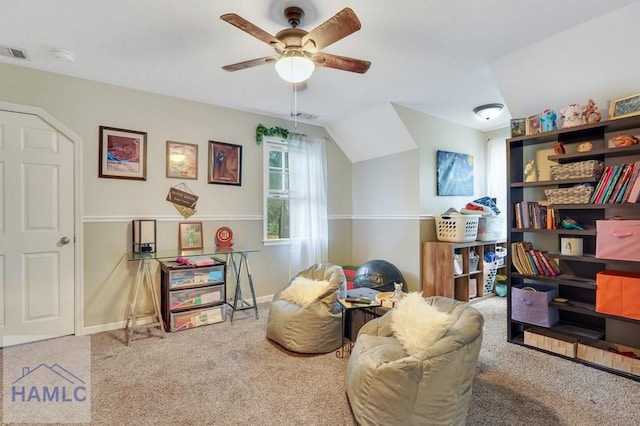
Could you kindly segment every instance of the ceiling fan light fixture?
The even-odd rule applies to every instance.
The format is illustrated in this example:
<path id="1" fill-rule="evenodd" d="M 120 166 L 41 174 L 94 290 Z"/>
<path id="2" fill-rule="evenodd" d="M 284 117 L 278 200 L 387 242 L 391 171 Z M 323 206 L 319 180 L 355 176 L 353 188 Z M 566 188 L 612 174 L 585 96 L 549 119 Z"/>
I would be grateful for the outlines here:
<path id="1" fill-rule="evenodd" d="M 298 83 L 307 80 L 312 74 L 315 68 L 315 64 L 300 51 L 292 50 L 291 51 L 285 52 L 281 58 L 276 62 L 275 67 L 280 77 L 284 80 L 290 83 Z"/>
<path id="2" fill-rule="evenodd" d="M 483 105 L 473 108 L 473 112 L 480 118 L 484 120 L 490 120 L 497 117 L 501 112 L 504 107 L 504 105 L 500 103 L 492 103 Z"/>

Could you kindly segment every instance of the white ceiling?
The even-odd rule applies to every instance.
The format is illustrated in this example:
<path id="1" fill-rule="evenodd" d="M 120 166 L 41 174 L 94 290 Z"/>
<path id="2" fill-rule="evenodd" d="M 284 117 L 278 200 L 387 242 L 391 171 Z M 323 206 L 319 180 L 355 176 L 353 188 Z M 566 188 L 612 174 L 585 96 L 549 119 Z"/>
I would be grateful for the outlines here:
<path id="1" fill-rule="evenodd" d="M 298 111 L 318 116 L 311 122 L 327 126 L 384 103 L 395 103 L 480 130 L 488 130 L 506 125 L 511 117 L 508 107 L 496 121 L 482 122 L 473 115 L 472 108 L 483 103 L 502 102 L 512 107 L 499 88 L 522 87 L 522 74 L 509 70 L 497 82 L 492 65 L 576 26 L 636 2 L 631 0 L 460 0 L 454 1 L 432 0 L 322 0 L 232 0 L 0 0 L 0 44 L 27 50 L 30 62 L 0 56 L 2 62 L 248 111 L 289 118 L 292 104 L 290 87 L 279 78 L 271 64 L 231 73 L 222 70 L 220 66 L 274 54 L 269 46 L 219 19 L 221 14 L 235 12 L 272 35 L 287 26 L 282 14 L 287 5 L 301 6 L 307 13 L 300 27 L 310 30 L 349 5 L 363 23 L 361 30 L 322 50 L 327 53 L 370 60 L 373 66 L 363 75 L 319 67 L 308 82 L 308 89 L 298 94 Z M 51 52 L 57 47 L 74 53 L 75 61 L 70 63 L 57 60 Z M 555 63 L 546 63 L 543 56 L 527 60 L 552 72 Z M 520 98 L 517 102 L 519 111 L 537 111 L 540 105 L 529 105 Z M 619 30 L 615 25 L 596 35 L 601 41 Z M 556 46 L 553 60 L 562 62 L 562 49 L 571 50 L 572 46 Z M 591 39 L 577 39 L 575 43 L 588 50 Z M 525 72 L 529 65 L 521 63 Z"/>

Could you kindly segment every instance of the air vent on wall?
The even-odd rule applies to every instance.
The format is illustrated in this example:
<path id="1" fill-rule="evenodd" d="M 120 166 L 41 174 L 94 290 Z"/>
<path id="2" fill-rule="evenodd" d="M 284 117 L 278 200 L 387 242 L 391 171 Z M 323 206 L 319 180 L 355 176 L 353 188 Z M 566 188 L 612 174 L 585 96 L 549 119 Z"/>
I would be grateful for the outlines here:
<path id="1" fill-rule="evenodd" d="M 25 60 L 29 60 L 26 50 L 18 48 L 10 47 L 4 45 L 0 45 L 0 56 L 4 56 L 14 58 Z"/>

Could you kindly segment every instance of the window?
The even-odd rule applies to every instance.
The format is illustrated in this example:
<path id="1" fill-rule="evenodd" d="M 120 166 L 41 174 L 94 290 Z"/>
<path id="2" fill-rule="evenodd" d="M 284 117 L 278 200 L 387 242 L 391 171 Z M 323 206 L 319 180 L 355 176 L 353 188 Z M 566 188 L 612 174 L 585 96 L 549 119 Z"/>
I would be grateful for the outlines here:
<path id="1" fill-rule="evenodd" d="M 264 179 L 265 185 L 264 192 L 265 196 L 264 213 L 264 241 L 270 241 L 285 240 L 289 238 L 289 166 L 288 159 L 287 144 L 285 140 L 276 138 L 264 138 Z"/>

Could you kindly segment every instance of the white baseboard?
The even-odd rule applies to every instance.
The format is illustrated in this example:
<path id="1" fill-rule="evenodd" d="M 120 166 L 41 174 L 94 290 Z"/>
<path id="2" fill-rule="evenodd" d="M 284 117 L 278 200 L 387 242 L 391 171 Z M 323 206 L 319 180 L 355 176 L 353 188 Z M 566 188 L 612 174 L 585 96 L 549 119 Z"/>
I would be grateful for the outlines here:
<path id="1" fill-rule="evenodd" d="M 126 320 L 92 326 L 88 326 L 83 328 L 83 335 L 92 334 L 120 329 L 124 329 L 126 326 Z M 258 304 L 266 302 L 269 302 L 273 299 L 273 295 L 267 295 L 255 298 Z M 152 322 L 151 316 L 146 317 L 142 317 L 137 320 L 140 325 L 148 324 Z"/>

